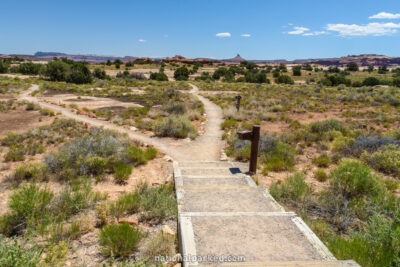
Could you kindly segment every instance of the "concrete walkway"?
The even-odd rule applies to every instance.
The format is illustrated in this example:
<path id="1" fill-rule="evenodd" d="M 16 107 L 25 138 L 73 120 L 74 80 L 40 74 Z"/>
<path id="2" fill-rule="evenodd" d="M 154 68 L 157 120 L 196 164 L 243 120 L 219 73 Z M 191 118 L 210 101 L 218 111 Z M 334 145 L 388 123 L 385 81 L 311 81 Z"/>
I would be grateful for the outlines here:
<path id="1" fill-rule="evenodd" d="M 326 247 L 301 219 L 294 212 L 286 212 L 271 196 L 266 189 L 257 186 L 250 177 L 245 174 L 247 168 L 237 163 L 225 162 L 186 162 L 174 162 L 174 175 L 179 215 L 179 237 L 184 266 L 209 265 L 279 266 L 344 266 L 359 266 L 353 261 L 337 261 Z"/>

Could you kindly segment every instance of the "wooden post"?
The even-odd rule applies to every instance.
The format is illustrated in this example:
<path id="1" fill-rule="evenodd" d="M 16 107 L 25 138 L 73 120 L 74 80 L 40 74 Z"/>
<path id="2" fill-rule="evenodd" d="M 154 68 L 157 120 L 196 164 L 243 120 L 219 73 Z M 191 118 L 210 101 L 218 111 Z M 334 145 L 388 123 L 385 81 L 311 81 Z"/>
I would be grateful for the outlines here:
<path id="1" fill-rule="evenodd" d="M 242 97 L 239 95 L 238 95 L 235 97 L 237 101 L 236 105 L 237 111 L 238 113 L 240 109 L 240 101 Z"/>
<path id="2" fill-rule="evenodd" d="M 244 140 L 250 140 L 251 142 L 251 152 L 250 159 L 249 172 L 252 174 L 256 174 L 257 166 L 258 149 L 260 136 L 260 126 L 258 125 L 253 125 L 252 131 L 244 131 L 238 132 L 239 139 Z"/>

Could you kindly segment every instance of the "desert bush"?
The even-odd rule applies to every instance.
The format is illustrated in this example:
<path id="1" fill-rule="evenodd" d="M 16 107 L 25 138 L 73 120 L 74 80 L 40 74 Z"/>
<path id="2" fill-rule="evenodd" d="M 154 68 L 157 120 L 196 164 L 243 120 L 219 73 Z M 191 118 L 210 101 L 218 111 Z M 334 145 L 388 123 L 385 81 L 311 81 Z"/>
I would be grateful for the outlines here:
<path id="1" fill-rule="evenodd" d="M 370 168 L 364 164 L 359 161 L 350 159 L 342 159 L 338 166 L 332 170 L 331 174 L 331 182 L 334 191 L 344 196 L 345 198 L 350 199 L 357 197 L 364 196 L 372 196 L 381 192 L 382 188 L 381 183 L 377 177 L 372 173 Z"/>
<path id="2" fill-rule="evenodd" d="M 175 116 L 168 116 L 162 120 L 155 123 L 154 128 L 155 135 L 165 137 L 165 136 L 179 138 L 184 138 L 189 137 L 193 138 L 197 135 L 197 131 L 186 116 L 177 117 Z"/>
<path id="3" fill-rule="evenodd" d="M 175 80 L 180 81 L 188 80 L 189 76 L 189 70 L 185 67 L 187 66 L 183 66 L 179 67 L 179 68 L 175 70 L 174 75 Z"/>
<path id="4" fill-rule="evenodd" d="M 146 257 L 152 262 L 156 259 L 157 256 L 174 256 L 176 252 L 175 251 L 175 237 L 169 234 L 164 233 L 161 231 L 152 237 L 150 239 L 145 246 L 144 255 Z"/>
<path id="5" fill-rule="evenodd" d="M 13 235 L 20 232 L 27 227 L 35 226 L 41 223 L 46 219 L 45 214 L 49 213 L 51 207 L 50 203 L 54 196 L 49 190 L 40 188 L 33 184 L 23 186 L 17 190 L 10 196 L 8 205 L 10 210 L 10 212 L 3 215 L 0 220 L 0 232 L 6 235 Z"/>
<path id="6" fill-rule="evenodd" d="M 328 178 L 328 176 L 325 171 L 324 169 L 320 168 L 318 168 L 315 172 L 314 174 L 316 179 L 321 182 L 325 182 Z"/>
<path id="7" fill-rule="evenodd" d="M 323 136 L 326 132 L 331 131 L 338 131 L 344 134 L 346 134 L 348 131 L 347 127 L 345 126 L 343 122 L 334 119 L 331 119 L 327 120 L 314 122 L 309 124 L 309 128 L 311 133 L 314 133 L 320 136 Z"/>
<path id="8" fill-rule="evenodd" d="M 133 168 L 132 165 L 127 164 L 120 162 L 119 162 L 114 165 L 114 176 L 117 181 L 121 183 L 127 182 L 125 181 L 128 180 Z"/>
<path id="9" fill-rule="evenodd" d="M 300 203 L 304 203 L 310 196 L 312 192 L 312 188 L 304 181 L 305 177 L 303 173 L 298 172 L 288 178 L 284 182 L 279 181 L 272 184 L 269 190 L 272 196 L 276 199 L 285 202 Z"/>
<path id="10" fill-rule="evenodd" d="M 260 145 L 261 145 L 259 154 L 261 159 L 261 162 L 265 163 L 265 171 L 278 171 L 289 170 L 293 168 L 295 162 L 294 159 L 296 152 L 291 146 L 280 141 L 267 141 L 267 137 L 262 137 Z"/>
<path id="11" fill-rule="evenodd" d="M 126 193 L 121 196 L 114 202 L 110 203 L 110 207 L 109 208 L 111 215 L 112 215 L 118 219 L 124 214 L 128 213 L 134 213 L 138 211 L 140 207 L 140 196 L 139 192 L 136 191 L 132 193 Z"/>
<path id="12" fill-rule="evenodd" d="M 294 81 L 290 76 L 286 75 L 279 75 L 275 80 L 276 83 L 283 84 L 294 84 Z"/>
<path id="13" fill-rule="evenodd" d="M 39 266 L 41 258 L 42 251 L 35 246 L 31 248 L 27 248 L 24 244 L 19 243 L 16 239 L 6 240 L 0 235 L 0 266 L 9 267 L 16 267 L 20 266 L 29 267 L 34 267 Z"/>
<path id="14" fill-rule="evenodd" d="M 138 165 L 144 164 L 148 161 L 156 157 L 157 153 L 157 149 L 153 148 L 155 147 L 150 147 L 145 150 L 142 149 L 135 146 L 130 146 L 126 148 L 125 153 L 125 157 L 128 161 L 133 163 L 137 166 Z"/>
<path id="15" fill-rule="evenodd" d="M 174 187 L 172 183 L 167 185 L 162 185 L 158 187 L 152 188 L 148 188 L 147 185 L 143 185 L 139 190 L 141 197 L 140 203 L 141 207 L 140 209 L 144 212 L 141 216 L 141 220 L 150 221 L 157 223 L 159 223 L 165 219 L 177 216 L 177 205 L 174 192 Z"/>
<path id="16" fill-rule="evenodd" d="M 46 164 L 36 161 L 32 161 L 30 162 L 24 163 L 18 166 L 16 169 L 14 176 L 15 181 L 19 183 L 27 180 L 42 181 L 47 180 L 48 176 L 48 170 Z"/>
<path id="17" fill-rule="evenodd" d="M 378 266 L 382 267 L 387 266 L 396 266 L 400 260 L 399 257 L 399 248 L 397 244 L 400 242 L 399 224 L 397 219 L 398 215 L 393 219 L 376 214 L 371 217 L 366 225 L 358 232 L 352 232 L 349 237 L 337 236 L 327 239 L 328 248 L 333 252 L 338 259 L 353 259 L 363 266 L 374 267 Z"/>
<path id="18" fill-rule="evenodd" d="M 225 120 L 225 121 L 221 123 L 221 127 L 223 130 L 233 128 L 238 125 L 238 121 L 231 119 L 229 120 Z"/>
<path id="19" fill-rule="evenodd" d="M 372 153 L 376 151 L 382 147 L 389 145 L 395 145 L 400 147 L 400 140 L 396 140 L 392 138 L 388 137 L 378 137 L 374 136 L 376 137 L 357 137 L 354 142 L 351 146 L 352 155 L 359 156 L 365 151 Z"/>
<path id="20" fill-rule="evenodd" d="M 185 103 L 181 101 L 169 101 L 161 107 L 161 111 L 162 110 L 170 114 L 181 115 L 185 114 L 187 111 Z"/>
<path id="21" fill-rule="evenodd" d="M 331 163 L 332 162 L 329 156 L 325 155 L 320 155 L 322 156 L 319 156 L 315 158 L 314 158 L 312 162 L 319 167 L 328 167 Z"/>
<path id="22" fill-rule="evenodd" d="M 389 144 L 391 145 L 386 145 L 382 147 L 382 148 L 371 154 L 365 152 L 361 155 L 361 159 L 367 163 L 373 168 L 384 173 L 393 175 L 398 176 L 400 175 L 400 146 Z"/>
<path id="23" fill-rule="evenodd" d="M 98 193 L 94 193 L 91 188 L 90 182 L 89 178 L 85 180 L 79 181 L 66 185 L 60 193 L 52 204 L 52 212 L 57 215 L 61 219 L 65 219 L 86 209 L 94 205 L 101 197 Z"/>
<path id="24" fill-rule="evenodd" d="M 99 242 L 102 247 L 102 252 L 108 256 L 125 257 L 129 255 L 134 252 L 137 248 L 142 237 L 142 234 L 140 230 L 137 226 L 131 226 L 127 223 L 116 224 L 114 223 L 109 225 L 104 226 L 100 231 L 99 236 Z"/>
<path id="25" fill-rule="evenodd" d="M 122 147 L 126 146 L 129 142 L 125 137 L 115 132 L 107 130 L 103 130 L 98 128 L 91 128 L 89 134 L 71 141 L 62 146 L 58 151 L 50 154 L 45 157 L 45 161 L 50 171 L 54 173 L 59 174 L 65 171 L 69 170 L 76 175 L 99 175 L 99 170 L 92 167 L 97 165 L 102 167 L 104 167 L 104 158 L 121 155 Z M 95 158 L 93 157 L 101 157 L 103 159 Z"/>
<path id="26" fill-rule="evenodd" d="M 9 150 L 4 157 L 4 158 L 6 162 L 13 161 L 23 161 L 25 158 L 25 150 L 23 146 L 21 145 L 14 145 L 10 146 Z"/>

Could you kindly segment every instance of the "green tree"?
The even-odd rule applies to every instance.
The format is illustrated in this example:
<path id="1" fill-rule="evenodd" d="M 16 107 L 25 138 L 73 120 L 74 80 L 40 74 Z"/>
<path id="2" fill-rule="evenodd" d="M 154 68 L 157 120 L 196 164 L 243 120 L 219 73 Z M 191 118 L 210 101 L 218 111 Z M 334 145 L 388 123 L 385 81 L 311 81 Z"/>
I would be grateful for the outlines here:
<path id="1" fill-rule="evenodd" d="M 358 64 L 354 62 L 351 62 L 347 64 L 347 70 L 350 71 L 358 71 L 359 69 Z"/>
<path id="2" fill-rule="evenodd" d="M 49 61 L 45 69 L 44 75 L 48 77 L 51 81 L 66 81 L 69 69 L 69 65 L 68 64 L 58 60 Z"/>
<path id="3" fill-rule="evenodd" d="M 67 78 L 67 82 L 69 82 L 79 84 L 90 83 L 92 82 L 92 78 L 91 73 L 87 65 L 81 62 L 78 62 L 73 64 L 70 68 L 70 70 L 69 74 Z"/>
<path id="4" fill-rule="evenodd" d="M 279 77 L 275 79 L 276 82 L 282 84 L 294 84 L 294 82 L 292 78 L 290 76 L 286 75 L 280 75 Z"/>
<path id="5" fill-rule="evenodd" d="M 40 73 L 42 66 L 42 64 L 37 64 L 30 62 L 26 62 L 28 63 L 21 63 L 18 68 L 17 71 L 22 74 L 31 75 L 37 75 Z"/>
<path id="6" fill-rule="evenodd" d="M 159 72 L 157 73 L 152 73 L 150 74 L 150 78 L 151 80 L 164 81 L 168 81 L 168 76 L 163 72 Z"/>
<path id="7" fill-rule="evenodd" d="M 301 76 L 301 66 L 295 66 L 292 68 L 293 76 Z"/>
<path id="8" fill-rule="evenodd" d="M 189 70 L 185 67 L 187 66 L 182 66 L 175 70 L 174 75 L 175 80 L 179 81 L 184 80 L 188 80 L 189 76 Z"/>
<path id="9" fill-rule="evenodd" d="M 107 76 L 105 71 L 99 68 L 95 68 L 93 72 L 93 76 L 99 79 L 106 79 Z"/>
<path id="10" fill-rule="evenodd" d="M 368 77 L 364 79 L 363 84 L 363 85 L 368 86 L 372 86 L 379 85 L 380 83 L 379 79 L 375 77 Z"/>
<path id="11" fill-rule="evenodd" d="M 8 71 L 9 64 L 5 61 L 4 60 L 0 60 L 0 73 L 7 73 Z"/>

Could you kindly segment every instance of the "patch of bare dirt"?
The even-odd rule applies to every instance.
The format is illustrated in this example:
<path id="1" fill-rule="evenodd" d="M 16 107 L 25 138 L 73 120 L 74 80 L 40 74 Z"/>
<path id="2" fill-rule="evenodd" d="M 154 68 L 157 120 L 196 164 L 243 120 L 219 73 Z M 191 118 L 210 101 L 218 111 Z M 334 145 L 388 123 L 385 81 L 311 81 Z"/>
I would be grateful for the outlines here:
<path id="1" fill-rule="evenodd" d="M 42 95 L 39 99 L 46 102 L 58 105 L 64 105 L 68 106 L 72 104 L 77 106 L 80 109 L 85 108 L 92 109 L 96 109 L 116 106 L 117 107 L 142 107 L 141 105 L 134 103 L 121 101 L 111 98 L 94 97 L 90 96 L 80 97 L 73 94 L 67 93 L 62 94 Z"/>
<path id="2" fill-rule="evenodd" d="M 38 111 L 26 111 L 23 106 L 17 109 L 4 112 L 0 112 L 0 138 L 6 135 L 7 132 L 15 132 L 17 133 L 24 132 L 30 129 L 51 123 L 55 117 L 41 116 Z M 38 119 L 41 118 L 41 121 Z"/>

